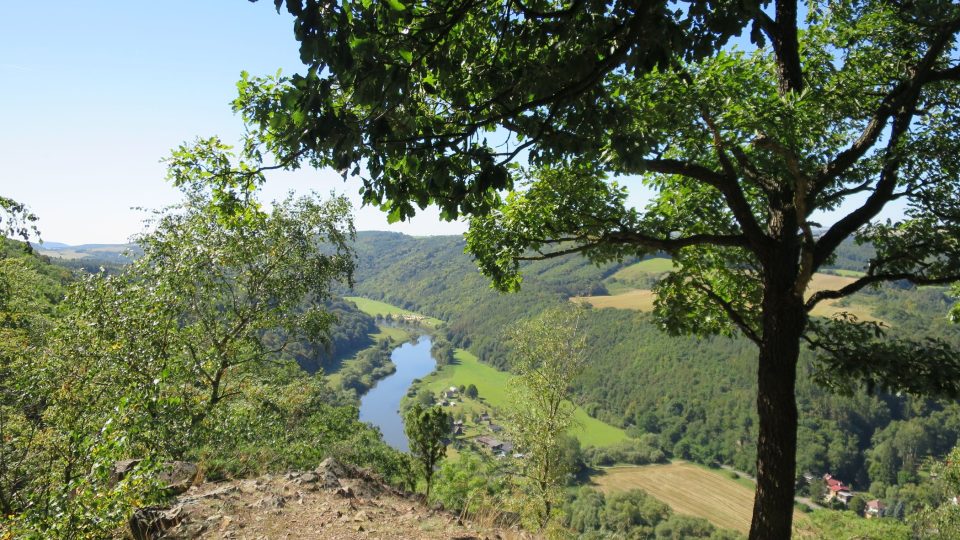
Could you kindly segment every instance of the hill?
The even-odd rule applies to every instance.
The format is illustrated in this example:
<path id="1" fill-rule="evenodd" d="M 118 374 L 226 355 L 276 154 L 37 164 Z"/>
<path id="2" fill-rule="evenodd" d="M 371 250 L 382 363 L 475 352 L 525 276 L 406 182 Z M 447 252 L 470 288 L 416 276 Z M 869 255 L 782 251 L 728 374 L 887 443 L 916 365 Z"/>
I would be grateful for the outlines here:
<path id="1" fill-rule="evenodd" d="M 46 242 L 37 247 L 38 252 L 53 259 L 58 259 L 75 268 L 95 268 L 99 266 L 110 267 L 126 264 L 134 257 L 139 256 L 142 252 L 136 244 L 86 244 L 74 246 L 55 242 Z"/>

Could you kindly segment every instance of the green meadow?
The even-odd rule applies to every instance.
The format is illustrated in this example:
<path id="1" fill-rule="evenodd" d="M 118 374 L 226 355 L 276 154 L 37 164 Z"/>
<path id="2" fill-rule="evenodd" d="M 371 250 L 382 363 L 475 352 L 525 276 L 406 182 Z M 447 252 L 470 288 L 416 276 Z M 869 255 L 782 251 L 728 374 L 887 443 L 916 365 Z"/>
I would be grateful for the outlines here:
<path id="1" fill-rule="evenodd" d="M 418 388 L 426 388 L 437 394 L 441 391 L 453 386 L 473 384 L 477 387 L 480 399 L 461 402 L 451 409 L 453 413 L 459 409 L 469 416 L 476 412 L 506 408 L 509 403 L 508 387 L 511 375 L 479 361 L 475 355 L 460 348 L 454 354 L 454 363 L 443 367 L 423 379 Z M 583 446 L 608 446 L 628 438 L 623 430 L 591 417 L 581 408 L 577 407 L 574 418 L 576 424 L 571 431 L 580 441 Z"/>

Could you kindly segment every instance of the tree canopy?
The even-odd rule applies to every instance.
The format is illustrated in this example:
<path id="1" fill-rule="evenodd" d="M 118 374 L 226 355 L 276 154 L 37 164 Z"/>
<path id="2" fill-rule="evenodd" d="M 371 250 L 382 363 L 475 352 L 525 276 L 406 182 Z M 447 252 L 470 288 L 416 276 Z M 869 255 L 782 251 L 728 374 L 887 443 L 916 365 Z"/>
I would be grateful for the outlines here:
<path id="1" fill-rule="evenodd" d="M 438 406 L 429 406 L 425 407 L 417 401 L 404 415 L 404 429 L 409 441 L 410 451 L 419 463 L 426 482 L 426 501 L 430 499 L 430 491 L 434 472 L 436 467 L 446 454 L 447 439 L 451 432 L 453 422 L 452 417 Z"/>
<path id="2" fill-rule="evenodd" d="M 304 162 L 364 177 L 364 198 L 402 219 L 433 202 L 448 216 L 473 215 L 468 247 L 499 288 L 518 287 L 518 261 L 579 252 L 598 262 L 662 251 L 671 253 L 678 269 L 657 286 L 657 315 L 670 332 L 742 334 L 758 345 L 758 486 L 751 538 L 777 538 L 789 536 L 795 463 L 797 413 L 794 395 L 800 343 L 809 342 L 838 377 L 857 377 L 892 389 L 958 394 L 957 381 L 923 375 L 957 369 L 956 354 L 925 354 L 940 345 L 920 342 L 885 349 L 863 339 L 835 347 L 835 340 L 855 334 L 882 337 L 882 328 L 846 318 L 808 325 L 810 311 L 818 304 L 888 280 L 941 285 L 960 279 L 960 185 L 957 40 L 960 7 L 946 0 L 900 3 L 877 1 L 810 2 L 804 12 L 795 1 L 742 2 L 444 1 L 383 3 L 282 0 L 275 3 L 293 14 L 306 75 L 242 79 L 235 106 L 251 127 L 249 144 L 270 150 L 288 168 Z M 863 276 L 840 289 L 808 292 L 811 276 L 830 260 L 841 242 L 852 235 L 876 248 Z M 644 209 L 627 206 L 627 190 L 615 182 L 634 176 L 656 193 Z M 893 202 L 905 208 L 900 218 L 880 223 L 876 218 Z M 730 43 L 731 36 L 749 33 L 751 45 Z M 820 224 L 826 212 L 837 212 L 830 224 Z M 501 191 L 519 188 L 501 200 Z"/>

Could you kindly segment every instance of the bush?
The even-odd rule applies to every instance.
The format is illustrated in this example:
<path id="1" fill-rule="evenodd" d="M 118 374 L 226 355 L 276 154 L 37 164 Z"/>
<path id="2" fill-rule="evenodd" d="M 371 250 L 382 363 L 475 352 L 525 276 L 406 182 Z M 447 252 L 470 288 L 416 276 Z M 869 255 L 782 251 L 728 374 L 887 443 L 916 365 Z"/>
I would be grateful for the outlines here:
<path id="1" fill-rule="evenodd" d="M 589 447 L 584 450 L 585 461 L 595 466 L 609 466 L 618 463 L 641 465 L 666 462 L 668 456 L 657 444 L 656 437 L 648 434 L 638 439 L 629 439 L 608 447 Z"/>

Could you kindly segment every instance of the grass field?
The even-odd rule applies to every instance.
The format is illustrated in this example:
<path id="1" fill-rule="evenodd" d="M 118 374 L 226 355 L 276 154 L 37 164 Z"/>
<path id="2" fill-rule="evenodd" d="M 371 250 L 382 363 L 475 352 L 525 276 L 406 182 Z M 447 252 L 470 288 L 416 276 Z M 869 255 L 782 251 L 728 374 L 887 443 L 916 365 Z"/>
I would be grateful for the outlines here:
<path id="1" fill-rule="evenodd" d="M 609 277 L 624 280 L 629 280 L 638 279 L 651 274 L 660 274 L 668 272 L 673 269 L 673 264 L 671 259 L 667 258 L 651 258 L 639 262 L 621 269 Z"/>
<path id="2" fill-rule="evenodd" d="M 505 407 L 509 399 L 507 388 L 511 375 L 479 361 L 476 356 L 465 350 L 459 349 L 454 354 L 455 362 L 442 368 L 425 378 L 419 385 L 437 393 L 452 386 L 475 384 L 478 390 L 480 402 L 472 401 L 462 402 L 456 406 L 469 415 L 484 409 L 495 409 Z M 587 415 L 585 411 L 578 407 L 574 417 L 576 424 L 570 433 L 577 436 L 583 446 L 606 446 L 614 444 L 627 438 L 624 431 Z"/>
<path id="3" fill-rule="evenodd" d="M 679 461 L 663 465 L 631 466 L 605 468 L 591 479 L 602 492 L 616 492 L 639 488 L 667 504 L 676 512 L 705 518 L 718 527 L 735 530 L 744 533 L 749 531 L 753 505 L 754 491 L 732 479 L 726 477 L 724 472 L 705 469 L 691 463 Z M 808 518 L 798 511 L 794 513 L 794 521 L 803 529 L 807 526 Z"/>
<path id="4" fill-rule="evenodd" d="M 388 303 L 355 296 L 347 296 L 343 298 L 355 303 L 360 311 L 372 316 L 400 315 L 421 316 L 423 315 L 393 305 Z M 432 329 L 443 322 L 441 320 L 430 317 L 424 317 L 424 324 Z"/>

